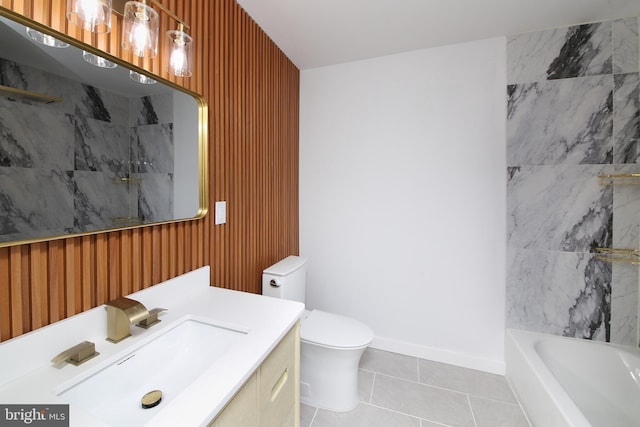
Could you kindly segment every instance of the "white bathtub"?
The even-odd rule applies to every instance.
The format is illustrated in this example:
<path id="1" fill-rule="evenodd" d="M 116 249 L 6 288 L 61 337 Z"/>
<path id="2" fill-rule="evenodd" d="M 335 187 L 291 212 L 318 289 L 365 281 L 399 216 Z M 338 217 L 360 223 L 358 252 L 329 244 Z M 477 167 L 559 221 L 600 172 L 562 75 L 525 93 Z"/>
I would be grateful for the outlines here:
<path id="1" fill-rule="evenodd" d="M 506 374 L 528 417 L 534 427 L 640 427 L 640 349 L 571 338 L 507 329 L 505 351 Z"/>

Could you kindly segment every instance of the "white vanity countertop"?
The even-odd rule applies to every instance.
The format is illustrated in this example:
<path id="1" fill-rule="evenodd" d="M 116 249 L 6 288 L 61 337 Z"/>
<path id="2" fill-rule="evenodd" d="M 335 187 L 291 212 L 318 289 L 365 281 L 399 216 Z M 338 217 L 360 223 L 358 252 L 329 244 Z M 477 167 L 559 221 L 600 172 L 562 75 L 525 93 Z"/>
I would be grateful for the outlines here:
<path id="1" fill-rule="evenodd" d="M 160 323 L 147 330 L 131 325 L 132 336 L 116 344 L 106 341 L 107 312 L 102 306 L 63 320 L 0 344 L 0 404 L 67 404 L 57 394 L 67 385 L 72 384 L 118 361 L 129 351 L 161 334 L 188 316 L 197 316 L 247 333 L 214 361 L 212 365 L 178 395 L 152 409 L 145 410 L 155 412 L 145 425 L 154 426 L 206 426 L 234 395 L 302 315 L 304 304 L 209 286 L 209 267 L 205 267 L 127 296 L 142 303 L 149 310 L 160 306 L 169 310 L 160 314 Z M 58 368 L 51 364 L 51 359 L 59 353 L 84 341 L 93 341 L 100 355 L 79 366 L 66 363 Z M 70 423 L 71 427 L 102 426 L 108 425 L 74 405 L 70 405 Z"/>

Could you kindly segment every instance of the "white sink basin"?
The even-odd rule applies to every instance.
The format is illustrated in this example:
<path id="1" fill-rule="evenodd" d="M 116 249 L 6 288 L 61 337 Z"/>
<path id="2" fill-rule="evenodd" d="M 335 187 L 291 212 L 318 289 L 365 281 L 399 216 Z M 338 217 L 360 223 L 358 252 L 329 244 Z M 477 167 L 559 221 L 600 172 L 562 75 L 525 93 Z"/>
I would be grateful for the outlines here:
<path id="1" fill-rule="evenodd" d="M 138 347 L 99 371 L 67 387 L 59 387 L 57 394 L 61 399 L 111 425 L 118 426 L 141 426 L 156 414 L 209 367 L 214 363 L 217 358 L 236 342 L 246 335 L 246 331 L 236 330 L 195 319 L 185 319 L 151 341 Z M 152 390 L 161 390 L 163 395 L 162 400 L 158 406 L 148 409 L 142 409 L 141 397 Z"/>

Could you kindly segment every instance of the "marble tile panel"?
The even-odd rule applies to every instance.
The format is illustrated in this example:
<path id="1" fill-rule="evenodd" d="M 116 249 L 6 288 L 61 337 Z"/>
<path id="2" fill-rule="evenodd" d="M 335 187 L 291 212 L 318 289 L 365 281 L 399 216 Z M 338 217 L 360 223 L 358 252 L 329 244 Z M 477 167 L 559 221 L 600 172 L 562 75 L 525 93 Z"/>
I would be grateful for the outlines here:
<path id="1" fill-rule="evenodd" d="M 169 124 L 149 125 L 130 128 L 132 172 L 141 173 L 150 172 L 154 172 L 158 173 L 162 172 L 169 173 L 174 171 L 174 151 L 173 126 L 170 122 Z"/>
<path id="2" fill-rule="evenodd" d="M 618 74 L 614 76 L 614 100 L 613 104 L 614 112 L 613 118 L 614 150 L 613 163 L 638 163 L 639 157 L 638 145 L 640 141 L 640 74 L 636 73 Z"/>
<path id="3" fill-rule="evenodd" d="M 638 219 L 638 212 L 640 212 L 640 187 L 636 185 L 613 185 L 609 187 L 613 193 L 613 210 L 612 231 L 613 233 L 611 247 L 620 248 L 640 248 L 640 223 Z M 614 173 L 619 174 L 640 172 L 639 166 L 627 164 L 625 165 L 614 165 Z"/>
<path id="4" fill-rule="evenodd" d="M 613 120 L 612 107 L 613 79 L 611 75 L 514 85 L 508 86 L 507 147 L 507 165 L 578 164 L 594 164 L 611 163 L 612 151 L 612 130 Z"/>
<path id="5" fill-rule="evenodd" d="M 396 427 L 420 427 L 420 419 L 371 405 L 361 404 L 353 410 L 348 412 L 335 412 L 319 409 L 311 425 L 313 427 L 387 427 L 391 426 Z"/>
<path id="6" fill-rule="evenodd" d="M 114 219 L 129 216 L 129 201 L 128 186 L 115 182 L 113 173 L 79 171 L 74 171 L 75 195 L 74 202 L 76 231 L 88 231 L 114 227 Z"/>
<path id="7" fill-rule="evenodd" d="M 0 241 L 21 240 L 40 237 L 51 234 L 56 235 L 64 234 L 64 230 L 73 227 L 73 186 L 69 173 L 45 169 L 23 168 L 0 168 Z"/>
<path id="8" fill-rule="evenodd" d="M 525 415 L 520 406 L 503 402 L 482 398 L 475 396 L 470 396 L 470 400 L 476 422 L 476 427 L 531 427 Z"/>
<path id="9" fill-rule="evenodd" d="M 130 168 L 130 156 L 128 128 L 103 121 L 76 115 L 73 119 L 75 131 L 74 145 L 75 161 L 75 169 L 83 171 L 94 171 L 109 172 L 122 175 L 128 173 Z"/>
<path id="10" fill-rule="evenodd" d="M 469 402 L 466 394 L 450 391 L 389 376 L 378 374 L 376 378 L 372 400 L 373 405 L 391 409 L 395 411 L 421 418 L 426 420 L 448 424 L 457 427 L 471 427 L 475 426 Z"/>
<path id="11" fill-rule="evenodd" d="M 639 293 L 638 284 L 640 280 L 639 267 L 628 263 L 615 263 L 611 265 L 612 269 L 611 300 L 611 335 L 610 342 L 618 344 L 636 347 L 640 344 L 638 338 Z"/>
<path id="12" fill-rule="evenodd" d="M 639 61 L 640 43 L 638 27 L 639 27 L 639 17 L 632 17 L 630 18 L 620 19 L 612 21 L 613 57 L 613 73 L 631 73 L 639 71 Z"/>
<path id="13" fill-rule="evenodd" d="M 138 98 L 134 98 L 130 100 L 130 126 L 136 126 L 156 124 L 164 124 L 173 122 L 173 94 L 167 94 L 165 95 L 155 95 Z"/>
<path id="14" fill-rule="evenodd" d="M 417 358 L 372 348 L 367 348 L 363 354 L 360 361 L 360 369 L 380 373 L 414 381 L 418 381 L 419 379 Z"/>
<path id="15" fill-rule="evenodd" d="M 0 98 L 0 166 L 9 167 L 19 167 L 64 170 L 73 170 L 73 142 L 74 128 L 71 116 L 52 111 L 47 104 L 31 105 L 8 101 L 4 98 Z"/>
<path id="16" fill-rule="evenodd" d="M 142 217 L 145 222 L 156 222 L 170 220 L 174 218 L 173 185 L 173 175 L 164 173 L 146 173 L 144 174 L 131 174 L 131 178 L 140 178 L 140 182 L 138 186 L 138 216 Z"/>
<path id="17" fill-rule="evenodd" d="M 549 79 L 561 79 L 577 77 L 598 75 L 611 73 L 612 67 L 612 26 L 610 22 L 582 25 L 521 34 L 508 37 L 507 44 L 507 75 L 508 83 L 524 83 L 537 82 Z"/>
<path id="18" fill-rule="evenodd" d="M 506 316 L 507 327 L 560 335 L 606 341 L 610 336 L 611 298 L 611 284 L 612 276 L 610 263 L 597 260 L 593 254 L 532 250 L 525 250 L 510 248 L 507 259 Z"/>
<path id="19" fill-rule="evenodd" d="M 526 166 L 509 168 L 507 187 L 507 240 L 509 248 L 523 248 L 589 252 L 592 246 L 611 247 L 611 226 L 613 189 L 609 186 L 599 186 L 597 175 L 604 173 L 611 173 L 611 167 L 582 165 L 584 166 Z"/>
<path id="20" fill-rule="evenodd" d="M 420 382 L 426 384 L 447 389 L 485 397 L 506 402 L 517 404 L 517 401 L 504 376 L 489 373 L 447 364 L 423 359 L 419 359 L 419 364 Z"/>

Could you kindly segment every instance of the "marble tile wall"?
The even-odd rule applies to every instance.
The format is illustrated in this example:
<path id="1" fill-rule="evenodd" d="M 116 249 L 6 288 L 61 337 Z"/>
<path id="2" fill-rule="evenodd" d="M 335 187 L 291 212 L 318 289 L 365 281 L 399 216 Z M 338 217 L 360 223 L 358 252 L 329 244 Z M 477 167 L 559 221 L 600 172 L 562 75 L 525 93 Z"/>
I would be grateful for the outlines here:
<path id="1" fill-rule="evenodd" d="M 173 213 L 173 103 L 170 96 L 157 96 L 130 100 L 122 96 L 33 68 L 0 58 L 0 84 L 62 97 L 63 102 L 50 104 L 0 97 L 0 242 L 23 240 L 121 226 L 121 218 L 142 217 L 144 221 L 160 221 L 170 219 Z M 121 180 L 128 177 L 136 177 L 135 181 Z"/>
<path id="2" fill-rule="evenodd" d="M 638 267 L 630 264 L 610 263 L 597 259 L 594 253 L 596 247 L 640 248 L 640 186 L 616 186 L 600 185 L 597 177 L 601 174 L 640 172 L 638 146 L 640 135 L 640 80 L 638 17 L 509 36 L 507 48 L 508 77 L 507 140 L 507 204 L 508 216 L 507 327 L 633 345 L 638 342 Z"/>

